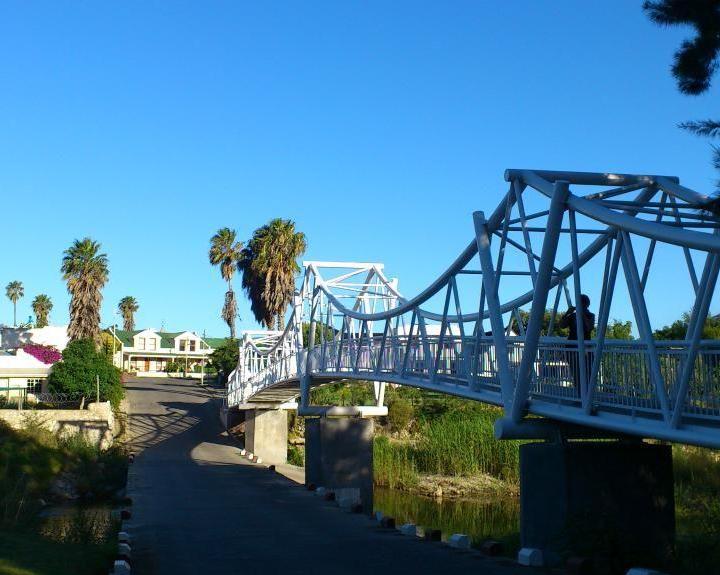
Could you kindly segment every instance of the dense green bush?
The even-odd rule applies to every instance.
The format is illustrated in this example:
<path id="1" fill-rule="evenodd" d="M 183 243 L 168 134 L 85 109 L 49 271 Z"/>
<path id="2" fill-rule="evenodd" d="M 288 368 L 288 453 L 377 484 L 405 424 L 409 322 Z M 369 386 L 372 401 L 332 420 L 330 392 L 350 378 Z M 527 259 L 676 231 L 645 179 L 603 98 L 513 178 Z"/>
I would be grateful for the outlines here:
<path id="1" fill-rule="evenodd" d="M 123 397 L 124 391 L 121 382 L 121 373 L 119 369 L 112 365 L 103 351 L 97 349 L 96 344 L 91 340 L 78 340 L 70 342 L 63 352 L 61 361 L 55 364 L 48 378 L 48 387 L 51 392 L 64 393 L 80 393 L 90 400 L 96 397 L 96 378 L 99 377 L 100 401 L 110 401 L 115 409 Z"/>
<path id="2" fill-rule="evenodd" d="M 236 339 L 226 338 L 222 344 L 215 348 L 209 358 L 209 366 L 219 373 L 222 373 L 225 379 L 236 367 L 239 360 L 239 341 Z"/>
<path id="3" fill-rule="evenodd" d="M 409 427 L 414 415 L 414 411 L 412 403 L 403 397 L 398 397 L 389 402 L 388 409 L 388 421 L 393 431 L 403 432 L 408 430 Z"/>
<path id="4" fill-rule="evenodd" d="M 515 482 L 518 482 L 519 454 L 519 441 L 497 440 L 494 436 L 494 422 L 501 413 L 497 408 L 485 407 L 465 413 L 447 413 L 440 417 L 426 422 L 423 426 L 417 452 L 418 468 L 427 473 L 443 475 L 468 476 L 480 473 Z"/>

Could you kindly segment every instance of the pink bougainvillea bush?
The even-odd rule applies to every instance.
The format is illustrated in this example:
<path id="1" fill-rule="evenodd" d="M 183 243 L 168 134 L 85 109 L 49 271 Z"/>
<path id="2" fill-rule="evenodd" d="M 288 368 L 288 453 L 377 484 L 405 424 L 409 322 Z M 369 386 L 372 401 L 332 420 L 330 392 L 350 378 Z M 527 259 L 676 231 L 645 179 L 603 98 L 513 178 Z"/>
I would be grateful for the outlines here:
<path id="1" fill-rule="evenodd" d="M 62 355 L 55 347 L 36 344 L 28 344 L 21 349 L 26 353 L 32 356 L 38 360 L 46 364 L 53 364 L 63 358 Z"/>

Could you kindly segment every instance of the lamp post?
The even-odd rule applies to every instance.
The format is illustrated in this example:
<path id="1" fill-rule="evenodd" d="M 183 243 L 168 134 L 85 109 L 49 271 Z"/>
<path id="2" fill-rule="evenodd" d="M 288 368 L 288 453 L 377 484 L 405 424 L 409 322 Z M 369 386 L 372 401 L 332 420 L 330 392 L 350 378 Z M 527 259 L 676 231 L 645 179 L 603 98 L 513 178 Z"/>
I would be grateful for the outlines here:
<path id="1" fill-rule="evenodd" d="M 117 324 L 113 324 L 112 328 L 113 338 L 113 363 L 117 368 L 116 361 L 116 356 L 115 347 L 117 336 L 116 337 Z"/>

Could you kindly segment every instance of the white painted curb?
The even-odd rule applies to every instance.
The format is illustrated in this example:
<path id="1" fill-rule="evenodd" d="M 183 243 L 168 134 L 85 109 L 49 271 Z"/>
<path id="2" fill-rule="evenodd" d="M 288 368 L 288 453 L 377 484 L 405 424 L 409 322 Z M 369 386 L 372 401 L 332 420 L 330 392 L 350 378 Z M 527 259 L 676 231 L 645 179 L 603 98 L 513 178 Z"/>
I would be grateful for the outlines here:
<path id="1" fill-rule="evenodd" d="M 469 536 L 465 534 L 461 534 L 457 533 L 450 536 L 447 541 L 448 545 L 454 548 L 461 549 L 470 549 L 471 545 L 471 541 Z"/>
<path id="2" fill-rule="evenodd" d="M 544 562 L 543 554 L 540 549 L 528 548 L 522 548 L 518 554 L 518 561 L 519 565 L 536 567 L 543 566 Z"/>

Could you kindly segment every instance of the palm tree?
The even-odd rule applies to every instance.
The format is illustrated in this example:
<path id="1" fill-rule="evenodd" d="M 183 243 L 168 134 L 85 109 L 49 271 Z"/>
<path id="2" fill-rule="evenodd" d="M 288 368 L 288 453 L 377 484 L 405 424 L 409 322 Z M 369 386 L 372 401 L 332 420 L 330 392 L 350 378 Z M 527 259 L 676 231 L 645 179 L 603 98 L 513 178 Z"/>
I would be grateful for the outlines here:
<path id="1" fill-rule="evenodd" d="M 123 329 L 126 331 L 133 331 L 135 326 L 134 315 L 139 309 L 139 305 L 136 299 L 132 296 L 125 296 L 119 301 L 118 308 L 123 318 Z"/>
<path id="2" fill-rule="evenodd" d="M 48 326 L 48 320 L 49 314 L 53 307 L 52 301 L 48 295 L 44 294 L 39 294 L 34 299 L 31 305 L 36 317 L 36 327 L 40 328 Z"/>
<path id="3" fill-rule="evenodd" d="M 251 301 L 251 308 L 257 321 L 269 328 L 274 325 L 279 330 L 283 328 L 284 316 L 287 306 L 291 302 L 295 288 L 295 280 L 300 269 L 296 261 L 306 250 L 307 244 L 305 235 L 301 232 L 297 232 L 293 221 L 276 218 L 255 231 L 252 238 L 243 252 L 239 267 L 243 274 L 243 287 Z"/>
<path id="4" fill-rule="evenodd" d="M 221 317 L 229 325 L 231 338 L 235 339 L 235 319 L 237 315 L 237 306 L 234 292 L 232 288 L 232 279 L 241 256 L 242 250 L 242 242 L 236 241 L 236 231 L 226 227 L 218 230 L 212 237 L 210 241 L 210 248 L 208 254 L 211 265 L 220 266 L 221 277 L 228 283 Z"/>
<path id="5" fill-rule="evenodd" d="M 68 329 L 68 335 L 71 340 L 88 339 L 99 341 L 100 331 L 100 310 L 102 299 L 102 289 L 107 281 L 109 273 L 107 255 L 100 252 L 101 244 L 87 237 L 82 240 L 76 240 L 64 253 L 61 271 L 71 297 L 70 308 L 70 323 Z"/>
<path id="6" fill-rule="evenodd" d="M 16 311 L 17 302 L 18 302 L 20 298 L 24 297 L 24 289 L 23 284 L 19 281 L 12 281 L 6 285 L 6 295 L 13 304 L 14 312 L 14 326 L 17 326 Z"/>

